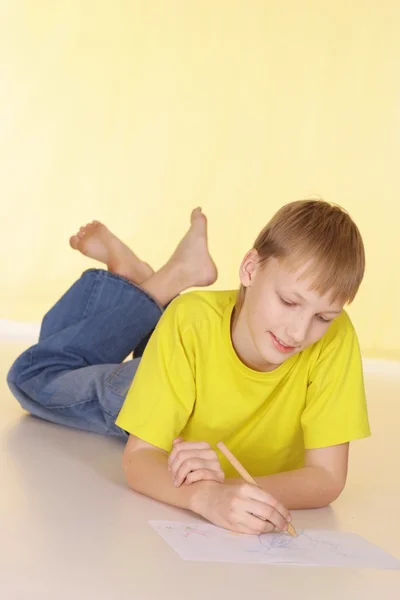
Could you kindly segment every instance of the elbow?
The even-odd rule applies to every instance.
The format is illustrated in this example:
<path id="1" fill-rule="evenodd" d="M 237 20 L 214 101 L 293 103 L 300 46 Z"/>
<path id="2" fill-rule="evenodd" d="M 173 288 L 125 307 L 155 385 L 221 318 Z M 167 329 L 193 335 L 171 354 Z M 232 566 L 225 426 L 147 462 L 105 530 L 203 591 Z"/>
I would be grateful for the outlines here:
<path id="1" fill-rule="evenodd" d="M 315 505 L 311 508 L 323 508 L 327 507 L 337 500 L 343 491 L 345 487 L 347 476 L 347 472 L 338 473 L 338 472 L 334 473 L 324 468 L 319 470 L 320 475 L 318 479 L 320 483 L 318 492 L 315 496 Z"/>
<path id="2" fill-rule="evenodd" d="M 331 484 L 328 491 L 328 505 L 332 504 L 333 502 L 337 500 L 343 491 L 345 487 L 347 478 L 347 472 L 336 476 L 332 477 Z"/>
<path id="3" fill-rule="evenodd" d="M 135 459 L 134 452 L 127 452 L 125 448 L 122 458 L 122 467 L 125 480 L 131 489 L 138 491 L 136 488 L 135 483 L 137 481 L 137 477 L 135 475 L 135 470 L 136 472 L 135 465 L 136 461 Z"/>
<path id="4" fill-rule="evenodd" d="M 346 477 L 342 476 L 336 476 L 325 469 L 318 468 L 314 473 L 319 475 L 314 480 L 308 489 L 306 506 L 302 506 L 305 508 L 314 509 L 327 507 L 337 500 L 344 489 L 346 481 Z"/>
<path id="5" fill-rule="evenodd" d="M 321 491 L 318 498 L 316 498 L 316 502 L 309 508 L 325 508 L 329 506 L 338 499 L 343 491 L 345 486 L 345 482 L 337 482 L 322 490 Z"/>
<path id="6" fill-rule="evenodd" d="M 146 470 L 143 466 L 144 459 L 148 453 L 149 449 L 154 449 L 154 448 L 142 440 L 132 435 L 130 435 L 122 456 L 122 467 L 125 478 L 130 488 L 140 493 L 141 489 L 140 483 Z"/>
<path id="7" fill-rule="evenodd" d="M 126 481 L 131 489 L 140 493 L 144 492 L 152 478 L 151 472 L 160 460 L 164 461 L 165 452 L 146 443 L 132 437 L 128 442 L 123 453 L 122 460 L 122 467 Z"/>
<path id="8" fill-rule="evenodd" d="M 128 461 L 126 456 L 125 453 L 124 453 L 122 457 L 122 468 L 125 480 L 129 485 L 131 487 L 130 479 L 129 475 L 130 465 L 130 461 Z"/>

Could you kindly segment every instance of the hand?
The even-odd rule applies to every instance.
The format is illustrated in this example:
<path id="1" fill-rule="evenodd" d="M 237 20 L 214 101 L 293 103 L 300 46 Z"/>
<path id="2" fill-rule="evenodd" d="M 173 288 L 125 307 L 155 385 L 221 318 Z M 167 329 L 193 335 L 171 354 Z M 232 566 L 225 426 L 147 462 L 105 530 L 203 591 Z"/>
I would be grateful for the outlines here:
<path id="1" fill-rule="evenodd" d="M 286 531 L 291 518 L 289 511 L 272 496 L 260 488 L 250 484 L 226 483 L 219 485 L 213 482 L 203 482 L 198 488 L 197 492 L 193 495 L 190 509 L 216 525 L 236 532 L 257 535 L 271 531 L 275 528 L 282 531 Z"/>
<path id="2" fill-rule="evenodd" d="M 224 482 L 225 476 L 218 459 L 216 452 L 212 450 L 209 444 L 205 442 L 186 442 L 181 438 L 177 438 L 173 443 L 173 447 L 168 460 L 168 466 L 172 476 L 175 486 L 178 487 L 184 483 L 188 485 L 197 482 L 206 480 L 220 483 Z"/>

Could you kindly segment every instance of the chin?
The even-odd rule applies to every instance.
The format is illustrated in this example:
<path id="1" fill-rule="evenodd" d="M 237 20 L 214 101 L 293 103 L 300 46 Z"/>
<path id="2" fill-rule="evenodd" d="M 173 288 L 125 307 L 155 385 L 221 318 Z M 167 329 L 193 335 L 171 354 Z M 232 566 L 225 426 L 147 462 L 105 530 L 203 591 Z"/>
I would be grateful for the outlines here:
<path id="1" fill-rule="evenodd" d="M 285 354 L 269 350 L 268 352 L 260 353 L 260 357 L 263 362 L 267 365 L 271 365 L 276 368 L 282 364 L 298 352 L 295 351 Z"/>

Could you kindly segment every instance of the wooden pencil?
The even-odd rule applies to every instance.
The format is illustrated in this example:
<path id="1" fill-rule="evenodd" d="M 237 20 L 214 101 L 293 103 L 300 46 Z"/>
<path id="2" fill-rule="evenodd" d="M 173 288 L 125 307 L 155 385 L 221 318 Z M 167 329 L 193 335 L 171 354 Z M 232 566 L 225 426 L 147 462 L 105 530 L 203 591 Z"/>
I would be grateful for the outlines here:
<path id="1" fill-rule="evenodd" d="M 246 482 L 257 486 L 256 482 L 247 471 L 243 466 L 226 446 L 222 441 L 218 443 L 217 442 L 217 446 L 231 464 Z M 294 527 L 291 523 L 288 523 L 288 533 L 293 537 L 298 536 Z"/>

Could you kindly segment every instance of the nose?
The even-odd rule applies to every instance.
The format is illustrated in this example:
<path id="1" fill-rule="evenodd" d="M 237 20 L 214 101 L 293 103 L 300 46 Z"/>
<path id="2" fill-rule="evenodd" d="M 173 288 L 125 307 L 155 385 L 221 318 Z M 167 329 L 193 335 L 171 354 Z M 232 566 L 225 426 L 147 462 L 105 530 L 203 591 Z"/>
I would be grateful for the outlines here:
<path id="1" fill-rule="evenodd" d="M 287 343 L 293 343 L 293 345 L 299 345 L 303 343 L 306 338 L 309 326 L 309 321 L 305 318 L 297 315 L 288 325 L 286 331 L 288 339 L 287 338 Z"/>

